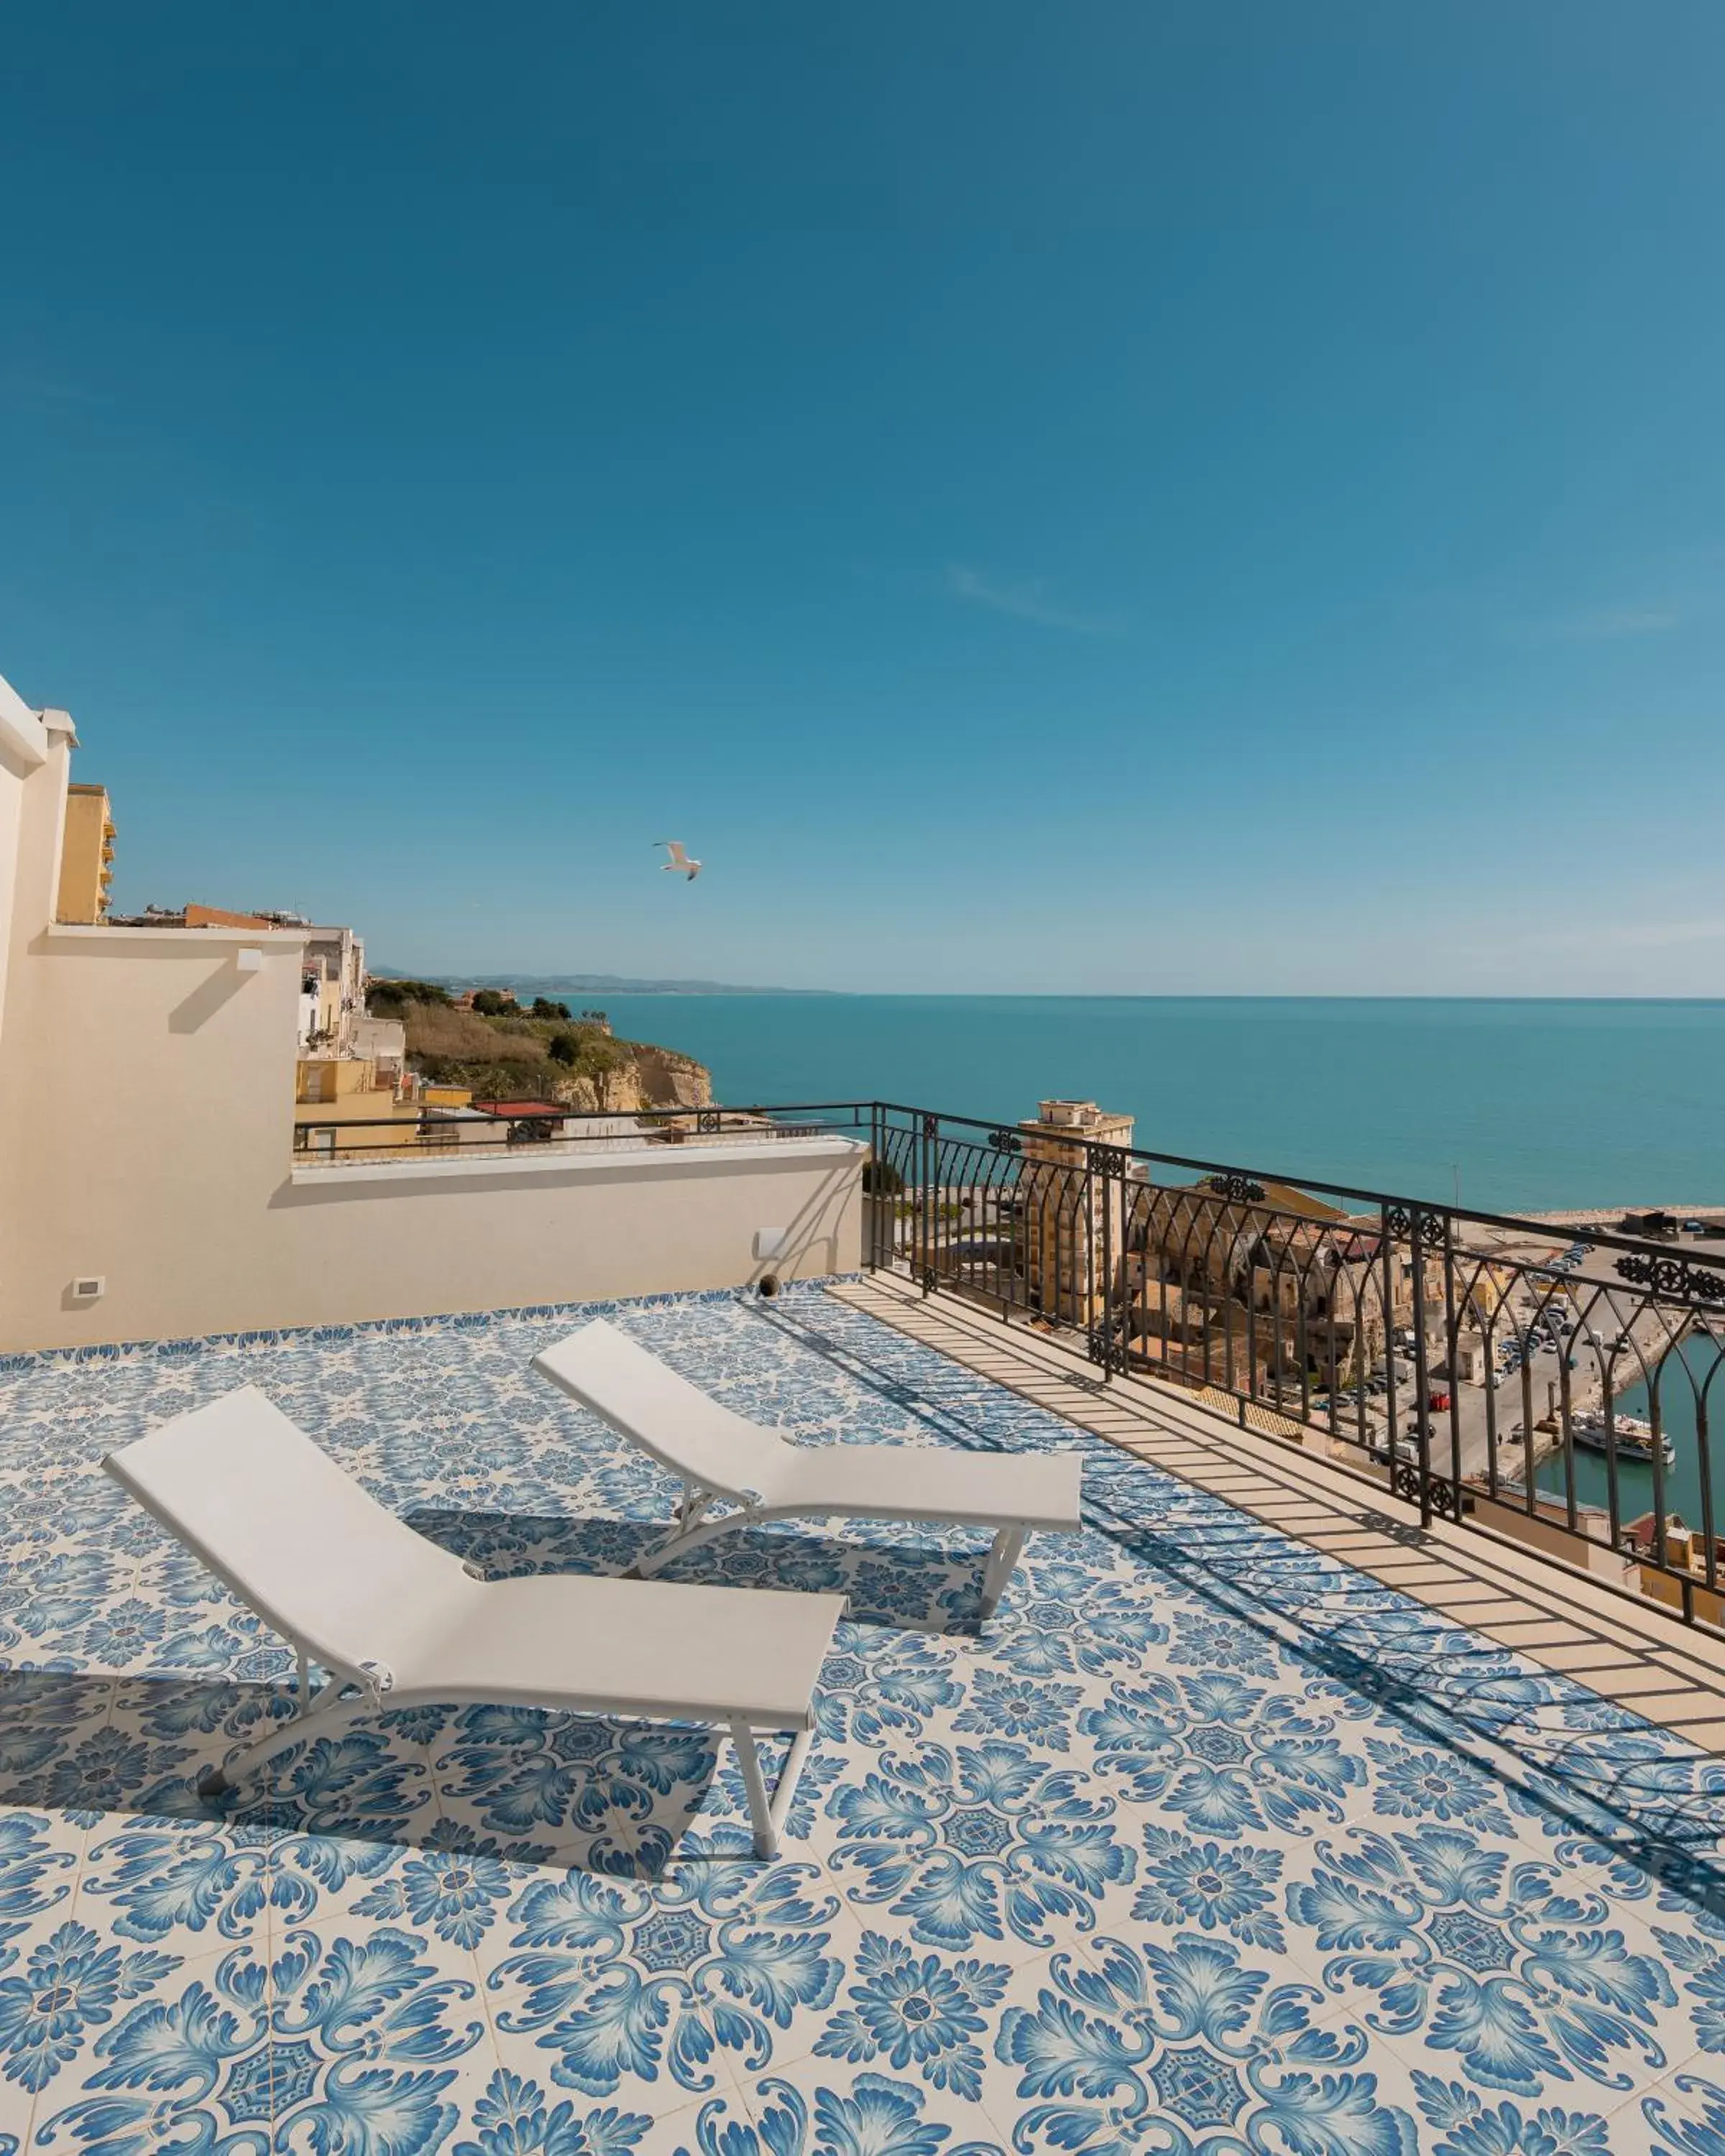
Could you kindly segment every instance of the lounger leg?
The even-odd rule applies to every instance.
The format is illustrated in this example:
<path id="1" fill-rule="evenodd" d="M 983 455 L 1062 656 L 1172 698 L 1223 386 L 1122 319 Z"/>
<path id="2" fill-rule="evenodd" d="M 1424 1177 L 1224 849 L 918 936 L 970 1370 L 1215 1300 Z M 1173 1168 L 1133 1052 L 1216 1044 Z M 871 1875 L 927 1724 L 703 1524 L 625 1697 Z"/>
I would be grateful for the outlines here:
<path id="1" fill-rule="evenodd" d="M 794 1737 L 772 1801 L 771 1816 L 774 1835 L 775 1851 L 814 1739 L 813 1729 L 801 1732 Z"/>
<path id="2" fill-rule="evenodd" d="M 639 1559 L 629 1575 L 646 1578 L 674 1558 L 685 1554 L 756 1517 L 749 1512 L 740 1511 L 692 1522 L 685 1528 L 680 1525 L 671 1535 Z M 704 1497 L 696 1511 L 703 1511 L 711 1499 Z"/>
<path id="3" fill-rule="evenodd" d="M 759 1858 L 770 1861 L 778 1854 L 778 1827 L 769 1803 L 753 1731 L 745 1721 L 732 1721 L 731 1732 L 745 1784 L 753 1830 L 754 1854 Z"/>
<path id="4" fill-rule="evenodd" d="M 250 1745 L 235 1748 L 218 1767 L 205 1767 L 195 1784 L 200 1796 L 220 1797 L 277 1755 L 357 1715 L 375 1711 L 374 1703 L 362 1690 L 343 1696 L 344 1687 L 332 1678 L 312 1707 L 279 1723 Z"/>
<path id="5" fill-rule="evenodd" d="M 1001 1529 L 995 1537 L 984 1569 L 980 1618 L 984 1621 L 993 1614 L 1001 1597 L 1014 1573 L 1026 1538 L 1025 1529 Z"/>
<path id="6" fill-rule="evenodd" d="M 813 1730 L 802 1731 L 794 1736 L 775 1790 L 769 1800 L 754 1732 L 746 1722 L 732 1721 L 729 1725 L 747 1789 L 752 1825 L 755 1855 L 764 1861 L 778 1857 L 782 1832 L 813 1742 Z"/>

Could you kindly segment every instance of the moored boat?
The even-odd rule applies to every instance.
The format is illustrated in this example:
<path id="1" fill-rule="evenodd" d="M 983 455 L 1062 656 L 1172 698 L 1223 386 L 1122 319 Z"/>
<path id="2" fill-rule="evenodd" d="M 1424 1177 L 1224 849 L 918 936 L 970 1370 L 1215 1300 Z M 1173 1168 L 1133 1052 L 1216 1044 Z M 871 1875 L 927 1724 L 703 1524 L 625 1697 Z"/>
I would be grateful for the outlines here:
<path id="1" fill-rule="evenodd" d="M 1616 1458 L 1652 1463 L 1654 1434 L 1651 1422 L 1629 1414 L 1615 1415 L 1609 1433 L 1605 1415 L 1594 1410 L 1574 1414 L 1570 1420 L 1570 1435 L 1576 1445 L 1602 1454 L 1615 1452 Z M 1661 1462 L 1668 1467 L 1675 1465 L 1676 1451 L 1669 1435 L 1661 1434 L 1660 1441 Z"/>

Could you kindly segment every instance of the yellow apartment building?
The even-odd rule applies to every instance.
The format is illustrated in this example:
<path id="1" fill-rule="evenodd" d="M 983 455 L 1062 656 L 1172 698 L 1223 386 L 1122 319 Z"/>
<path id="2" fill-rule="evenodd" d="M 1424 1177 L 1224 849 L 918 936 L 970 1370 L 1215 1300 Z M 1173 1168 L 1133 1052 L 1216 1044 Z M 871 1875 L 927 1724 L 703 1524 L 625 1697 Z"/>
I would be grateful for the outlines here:
<path id="1" fill-rule="evenodd" d="M 336 1153 L 414 1142 L 421 1105 L 416 1099 L 402 1097 L 394 1081 L 381 1076 L 372 1059 L 329 1055 L 300 1059 L 295 1066 L 295 1151 Z M 376 1132 L 317 1127 L 321 1123 L 362 1122 L 389 1126 Z"/>
<path id="2" fill-rule="evenodd" d="M 66 791 L 56 916 L 61 923 L 91 925 L 102 921 L 108 911 L 115 833 L 108 794 L 100 784 L 72 783 Z"/>

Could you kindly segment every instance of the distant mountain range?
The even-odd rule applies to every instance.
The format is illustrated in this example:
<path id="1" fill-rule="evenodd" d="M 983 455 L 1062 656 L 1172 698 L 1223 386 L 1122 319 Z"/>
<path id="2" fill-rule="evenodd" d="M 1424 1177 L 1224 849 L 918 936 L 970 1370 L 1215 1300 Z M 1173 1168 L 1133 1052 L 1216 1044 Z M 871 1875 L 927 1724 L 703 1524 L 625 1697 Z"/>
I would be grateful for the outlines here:
<path id="1" fill-rule="evenodd" d="M 455 991 L 484 988 L 508 988 L 529 997 L 598 993 L 741 994 L 817 996 L 836 993 L 826 990 L 742 985 L 699 979 L 651 979 L 598 973 L 547 975 L 510 973 L 451 975 L 417 973 L 380 966 L 369 969 L 380 979 L 425 979 Z"/>

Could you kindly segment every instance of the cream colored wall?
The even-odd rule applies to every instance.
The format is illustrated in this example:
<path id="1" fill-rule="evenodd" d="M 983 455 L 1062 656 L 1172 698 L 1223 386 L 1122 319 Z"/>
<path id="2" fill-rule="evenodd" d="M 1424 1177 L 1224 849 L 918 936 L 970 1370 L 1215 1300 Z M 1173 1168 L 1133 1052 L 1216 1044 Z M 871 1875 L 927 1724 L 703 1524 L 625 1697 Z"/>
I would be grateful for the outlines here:
<path id="1" fill-rule="evenodd" d="M 5 994 L 19 865 L 20 829 L 27 781 L 46 764 L 49 740 L 41 718 L 28 708 L 3 677 L 0 677 L 0 1053 L 3 1053 Z"/>
<path id="2" fill-rule="evenodd" d="M 770 1271 L 785 1280 L 854 1270 L 860 1265 L 860 1149 L 848 1142 L 760 1142 L 703 1153 L 652 1149 L 557 1167 L 438 1163 L 287 1171 L 286 1137 L 270 1152 L 274 1187 L 205 1171 L 187 1188 L 195 1144 L 169 1146 L 154 1163 L 136 1163 L 116 1187 L 86 1178 L 78 1203 L 57 1216 L 39 1215 L 24 1268 L 9 1268 L 0 1303 L 0 1350 L 429 1314 L 744 1285 Z M 80 1307 L 64 1292 L 74 1275 L 103 1274 L 107 1289 L 100 1302 Z M 789 1256 L 758 1256 L 761 1232 L 789 1235 Z"/>
<path id="3" fill-rule="evenodd" d="M 151 1279 L 190 1274 L 210 1281 L 241 1267 L 291 1144 L 294 1055 L 300 946 L 296 935 L 56 927 L 49 920 L 69 742 L 51 735 L 49 760 L 25 785 L 0 1060 L 0 1128 L 29 1133 L 29 1144 L 0 1147 L 0 1341 L 9 1347 L 111 1337 Z M 85 1307 L 69 1295 L 74 1275 L 113 1273 L 112 1296 Z M 261 971 L 242 973 L 238 953 L 247 947 L 262 952 Z"/>
<path id="4" fill-rule="evenodd" d="M 294 932 L 133 930 L 51 923 L 70 733 L 48 730 L 45 759 L 16 785 L 16 873 L 0 889 L 11 900 L 0 1036 L 0 1351 L 447 1312 L 742 1284 L 768 1270 L 788 1277 L 855 1267 L 860 1259 L 860 1148 L 843 1140 L 756 1142 L 701 1149 L 641 1146 L 583 1162 L 433 1161 L 295 1171 L 292 1147 L 302 938 Z M 759 1232 L 789 1234 L 788 1256 L 759 1255 Z M 100 1299 L 80 1301 L 71 1283 L 90 1275 L 106 1281 Z M 242 951 L 260 953 L 258 970 L 241 970 Z M 0 832 L 9 797 L 0 784 Z"/>

